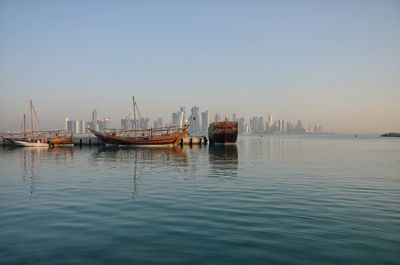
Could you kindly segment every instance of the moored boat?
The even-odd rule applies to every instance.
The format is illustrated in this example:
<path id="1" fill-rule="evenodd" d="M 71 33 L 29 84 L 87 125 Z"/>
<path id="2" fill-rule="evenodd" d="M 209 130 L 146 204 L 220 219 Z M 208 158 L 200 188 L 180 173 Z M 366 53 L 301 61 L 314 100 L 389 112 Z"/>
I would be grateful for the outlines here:
<path id="1" fill-rule="evenodd" d="M 100 139 L 103 143 L 113 145 L 121 145 L 154 146 L 162 146 L 169 145 L 171 146 L 179 144 L 183 138 L 187 136 L 188 132 L 188 126 L 186 125 L 182 127 L 176 126 L 172 126 L 160 128 L 153 128 L 144 130 L 142 129 L 112 129 L 105 132 L 100 132 L 93 129 L 89 129 L 96 137 Z"/>
<path id="2" fill-rule="evenodd" d="M 50 145 L 46 142 L 42 142 L 41 140 L 32 141 L 22 140 L 14 140 L 12 141 L 15 145 L 23 147 L 43 147 L 48 148 L 49 146 Z"/>
<path id="3" fill-rule="evenodd" d="M 51 146 L 73 146 L 74 144 L 73 140 L 73 136 L 72 134 L 68 134 L 66 131 L 60 130 L 58 131 L 49 131 L 45 132 L 48 144 Z"/>
<path id="4" fill-rule="evenodd" d="M 68 134 L 65 130 L 49 131 L 39 131 L 35 130 L 33 114 L 35 116 L 37 124 L 39 123 L 35 108 L 34 107 L 30 99 L 30 123 L 31 127 L 30 131 L 26 131 L 26 114 L 23 115 L 23 133 L 13 134 L 3 138 L 17 146 L 28 147 L 46 147 L 60 145 L 73 145 L 73 134 Z"/>
<path id="5" fill-rule="evenodd" d="M 135 113 L 139 113 L 139 121 L 140 119 L 140 112 L 136 103 L 134 97 L 132 97 L 133 101 L 133 110 L 134 114 L 133 127 L 132 129 L 108 129 L 102 132 L 89 128 L 89 131 L 93 133 L 100 140 L 107 145 L 136 146 L 171 146 L 179 144 L 182 140 L 182 139 L 188 135 L 188 125 L 178 126 L 171 126 L 156 128 L 145 129 L 139 128 L 137 124 L 138 120 Z"/>
<path id="6" fill-rule="evenodd" d="M 219 122 L 214 122 L 209 125 L 208 131 L 208 135 L 210 143 L 211 144 L 231 144 L 236 143 L 238 132 L 238 122 L 222 121 L 217 121 Z"/>

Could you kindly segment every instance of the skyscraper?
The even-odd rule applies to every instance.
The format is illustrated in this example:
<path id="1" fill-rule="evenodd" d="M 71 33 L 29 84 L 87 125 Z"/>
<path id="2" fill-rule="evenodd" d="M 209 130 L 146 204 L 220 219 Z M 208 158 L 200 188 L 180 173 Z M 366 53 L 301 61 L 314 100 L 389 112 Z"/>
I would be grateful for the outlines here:
<path id="1" fill-rule="evenodd" d="M 233 113 L 232 116 L 232 120 L 230 121 L 237 122 L 237 117 L 236 113 Z"/>
<path id="2" fill-rule="evenodd" d="M 104 131 L 111 128 L 112 126 L 111 122 L 111 118 L 106 118 L 102 120 L 98 120 L 98 126 L 100 131 Z"/>
<path id="3" fill-rule="evenodd" d="M 97 116 L 98 114 L 97 109 L 94 109 L 92 112 L 92 122 L 91 126 L 92 124 L 91 128 L 96 130 L 98 129 L 97 122 Z"/>
<path id="4" fill-rule="evenodd" d="M 173 114 L 172 112 L 172 125 L 174 126 L 178 126 L 179 124 L 178 112 L 174 112 Z"/>
<path id="5" fill-rule="evenodd" d="M 139 123 L 139 128 L 144 129 L 149 129 L 149 127 L 150 119 L 148 118 L 140 118 Z"/>
<path id="6" fill-rule="evenodd" d="M 76 134 L 81 133 L 81 130 L 80 125 L 81 125 L 79 120 L 75 120 L 74 123 L 75 121 L 74 129 L 74 133 Z"/>
<path id="7" fill-rule="evenodd" d="M 264 118 L 262 117 L 258 117 L 257 124 L 257 133 L 262 133 L 260 134 L 264 133 L 265 128 L 264 127 Z"/>
<path id="8" fill-rule="evenodd" d="M 155 120 L 153 124 L 154 124 L 154 128 L 159 128 L 163 127 L 163 123 L 162 118 L 157 118 L 159 119 Z"/>
<path id="9" fill-rule="evenodd" d="M 179 111 L 172 113 L 172 125 L 175 126 L 182 126 L 185 122 L 186 124 L 185 117 L 185 111 L 184 107 L 181 107 Z"/>
<path id="10" fill-rule="evenodd" d="M 75 122 L 72 120 L 68 120 L 67 118 L 66 123 L 66 131 L 69 133 L 74 133 L 75 129 Z"/>
<path id="11" fill-rule="evenodd" d="M 268 123 L 268 128 L 271 128 L 273 125 L 273 120 L 272 115 L 268 115 L 268 121 L 267 125 Z"/>
<path id="12" fill-rule="evenodd" d="M 208 111 L 205 111 L 201 113 L 202 121 L 202 132 L 203 134 L 207 134 L 208 130 L 208 127 L 210 122 L 210 118 L 209 113 Z"/>
<path id="13" fill-rule="evenodd" d="M 243 117 L 239 118 L 238 123 L 238 127 L 239 133 L 245 133 L 246 131 L 246 124 L 245 119 L 246 118 Z"/>
<path id="14" fill-rule="evenodd" d="M 201 131 L 200 126 L 200 122 L 199 107 L 197 106 L 195 106 L 191 108 L 191 114 L 189 120 L 189 132 L 193 134 L 200 133 Z"/>
<path id="15" fill-rule="evenodd" d="M 79 133 L 86 133 L 87 131 L 87 122 L 83 120 L 80 120 L 79 123 Z"/>
<path id="16" fill-rule="evenodd" d="M 179 122 L 179 126 L 181 127 L 185 124 L 187 123 L 186 118 L 186 112 L 184 107 L 181 107 L 180 111 L 178 113 Z"/>
<path id="17" fill-rule="evenodd" d="M 128 117 L 127 117 L 123 119 L 121 119 L 121 129 L 129 129 L 130 123 L 129 125 L 130 121 Z"/>
<path id="18" fill-rule="evenodd" d="M 221 121 L 222 119 L 220 114 L 215 114 L 215 119 L 216 123 L 217 121 Z"/>

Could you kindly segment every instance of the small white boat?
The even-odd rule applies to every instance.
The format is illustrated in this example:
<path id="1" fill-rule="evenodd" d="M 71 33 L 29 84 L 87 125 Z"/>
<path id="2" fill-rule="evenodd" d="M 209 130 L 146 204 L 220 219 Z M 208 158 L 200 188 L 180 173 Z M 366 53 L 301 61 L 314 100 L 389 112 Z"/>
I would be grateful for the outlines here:
<path id="1" fill-rule="evenodd" d="M 39 140 L 35 141 L 36 142 L 28 141 L 15 140 L 13 141 L 16 145 L 24 147 L 44 147 L 48 148 L 49 146 L 49 144 L 48 143 L 44 143 Z"/>

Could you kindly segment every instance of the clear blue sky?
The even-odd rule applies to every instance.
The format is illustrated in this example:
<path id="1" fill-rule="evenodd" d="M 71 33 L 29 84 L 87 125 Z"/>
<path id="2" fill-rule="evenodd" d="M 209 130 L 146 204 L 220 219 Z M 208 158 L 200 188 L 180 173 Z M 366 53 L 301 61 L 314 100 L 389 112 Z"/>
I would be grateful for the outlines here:
<path id="1" fill-rule="evenodd" d="M 17 128 L 30 98 L 34 101 L 43 127 L 62 128 L 65 117 L 88 120 L 92 109 L 97 107 L 100 117 L 111 117 L 115 126 L 119 126 L 119 119 L 130 111 L 130 97 L 134 94 L 144 115 L 153 119 L 162 116 L 165 121 L 170 119 L 170 114 L 181 106 L 199 105 L 202 112 L 206 109 L 213 113 L 236 113 L 246 117 L 272 114 L 276 119 L 301 120 L 308 124 L 318 123 L 328 130 L 343 132 L 367 132 L 400 131 L 400 1 L 179 1 L 0 1 L 0 130 Z"/>

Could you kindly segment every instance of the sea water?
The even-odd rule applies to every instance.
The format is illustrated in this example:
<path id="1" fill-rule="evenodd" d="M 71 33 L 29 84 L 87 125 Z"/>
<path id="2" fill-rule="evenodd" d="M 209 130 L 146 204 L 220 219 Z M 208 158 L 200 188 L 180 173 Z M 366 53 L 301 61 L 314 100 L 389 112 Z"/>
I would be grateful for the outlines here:
<path id="1" fill-rule="evenodd" d="M 255 136 L 240 136 L 236 145 L 220 146 L 188 146 L 173 148 L 129 148 L 95 147 L 53 148 L 47 149 L 0 147 L 0 264 L 269 264 L 400 264 L 400 139 L 371 136 L 315 135 L 295 136 L 259 135 Z"/>

